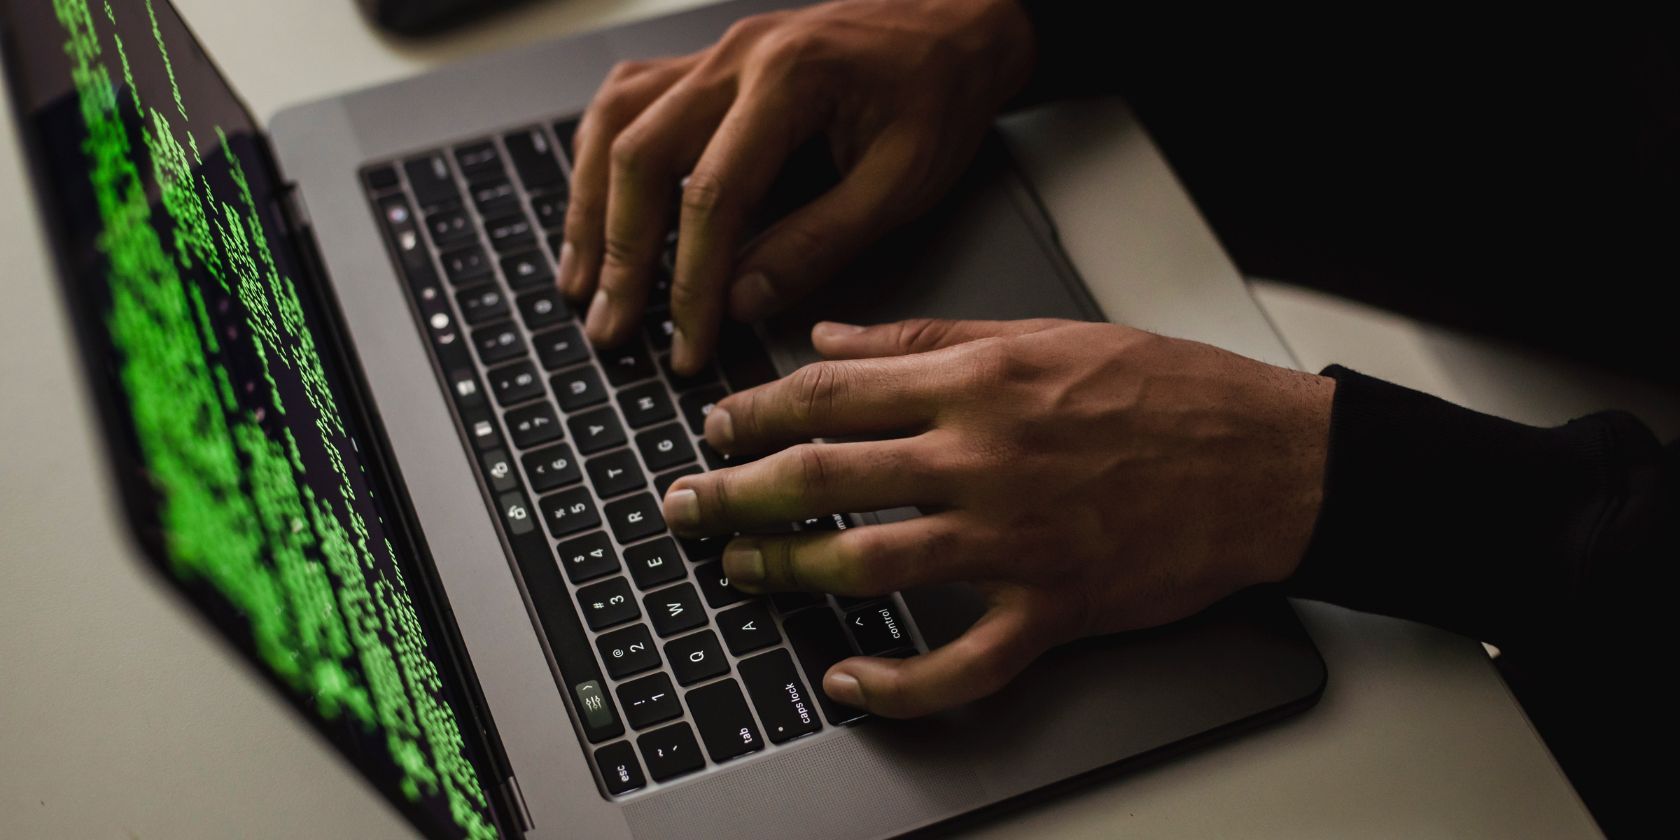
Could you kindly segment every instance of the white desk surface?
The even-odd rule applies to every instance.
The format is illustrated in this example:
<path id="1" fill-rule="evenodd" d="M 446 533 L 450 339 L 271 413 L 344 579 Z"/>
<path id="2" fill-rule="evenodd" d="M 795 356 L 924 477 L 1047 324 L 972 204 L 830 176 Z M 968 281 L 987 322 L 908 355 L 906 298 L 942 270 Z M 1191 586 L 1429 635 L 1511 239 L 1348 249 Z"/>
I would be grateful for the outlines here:
<path id="1" fill-rule="evenodd" d="M 0 693 L 0 837 L 380 837 L 408 835 L 408 828 L 184 611 L 130 548 L 102 479 L 100 453 L 60 300 L 45 262 L 9 115 L 0 129 L 0 241 L 8 300 L 0 312 Z M 981 836 L 1594 837 L 1597 830 L 1475 642 L 1414 625 L 1303 603 L 1301 613 L 1329 665 L 1329 688 L 1315 709 L 1279 725 L 1004 816 L 973 831 Z M 347 0 L 176 0 L 186 17 L 259 115 L 285 104 L 412 73 L 461 56 L 690 5 L 689 0 L 561 0 L 527 8 L 431 44 L 396 43 L 369 30 Z M 1680 429 L 1677 395 L 1479 342 L 1283 286 L 1258 283 L 1257 296 L 1306 368 L 1337 360 L 1487 410 L 1539 423 L 1610 405 L 1632 408 L 1668 436 Z"/>

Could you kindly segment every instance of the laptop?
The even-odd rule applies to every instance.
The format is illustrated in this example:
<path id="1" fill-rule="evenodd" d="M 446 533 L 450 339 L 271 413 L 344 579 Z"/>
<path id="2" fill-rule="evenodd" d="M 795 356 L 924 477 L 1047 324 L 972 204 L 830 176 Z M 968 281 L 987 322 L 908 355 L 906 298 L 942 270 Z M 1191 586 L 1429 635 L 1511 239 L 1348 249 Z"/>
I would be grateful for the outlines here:
<path id="1" fill-rule="evenodd" d="M 1060 247 L 1029 181 L 995 140 L 938 209 L 866 255 L 826 292 L 770 323 L 732 328 L 713 367 L 693 378 L 671 374 L 666 310 L 656 305 L 630 345 L 593 349 L 551 283 L 555 232 L 567 201 L 570 128 L 615 60 L 700 49 L 735 20 L 777 4 L 738 1 L 474 60 L 424 76 L 282 111 L 266 128 L 252 118 L 167 0 L 0 0 L 5 67 L 40 207 L 105 433 L 111 477 L 137 542 L 171 586 L 421 834 L 443 837 L 876 837 L 946 826 L 1180 751 L 1311 706 L 1324 687 L 1324 663 L 1281 596 L 1247 592 L 1173 627 L 1087 640 L 1051 651 L 998 695 L 919 721 L 874 720 L 820 693 L 826 667 L 850 655 L 913 656 L 959 635 L 979 614 L 974 592 L 951 585 L 858 601 L 809 592 L 750 598 L 730 588 L 718 565 L 724 539 L 681 541 L 664 530 L 658 499 L 677 476 L 727 465 L 699 436 L 700 418 L 722 395 L 782 376 L 812 358 L 806 328 L 818 316 L 866 322 L 912 316 L 1102 318 Z M 917 514 L 901 511 L 834 511 L 788 529 L 846 529 Z M 782 197 L 794 203 L 811 185 L 791 176 Z"/>

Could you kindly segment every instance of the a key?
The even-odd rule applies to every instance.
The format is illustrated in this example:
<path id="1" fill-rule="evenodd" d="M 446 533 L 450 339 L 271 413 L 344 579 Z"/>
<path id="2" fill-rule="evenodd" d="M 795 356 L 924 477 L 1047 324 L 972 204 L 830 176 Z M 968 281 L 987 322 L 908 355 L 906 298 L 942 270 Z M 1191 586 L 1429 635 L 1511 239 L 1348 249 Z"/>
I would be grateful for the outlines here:
<path id="1" fill-rule="evenodd" d="M 507 253 L 535 246 L 535 238 L 529 220 L 520 212 L 519 214 L 503 216 L 487 219 L 484 224 L 493 248 L 499 253 Z"/>
<path id="2" fill-rule="evenodd" d="M 559 230 L 564 227 L 567 205 L 567 196 L 562 192 L 535 195 L 531 196 L 531 210 L 539 226 L 547 230 Z"/>
<path id="3" fill-rule="evenodd" d="M 662 500 L 667 493 L 671 485 L 678 479 L 687 475 L 699 474 L 702 470 L 694 464 L 665 473 L 661 474 L 655 477 L 654 481 L 656 493 Z"/>
<path id="4" fill-rule="evenodd" d="M 508 133 L 503 139 L 513 166 L 528 191 L 535 191 L 563 182 L 564 177 L 546 134 L 540 127 L 534 126 Z"/>
<path id="5" fill-rule="evenodd" d="M 649 618 L 656 632 L 662 637 L 668 637 L 702 625 L 706 622 L 706 616 L 696 592 L 690 584 L 685 583 L 645 595 L 643 599 Z"/>
<path id="6" fill-rule="evenodd" d="M 534 335 L 532 339 L 540 362 L 545 369 L 551 371 L 587 360 L 589 353 L 577 326 L 567 326 Z"/>
<path id="7" fill-rule="evenodd" d="M 582 477 L 577 460 L 567 445 L 562 443 L 526 454 L 522 459 L 527 477 L 530 481 L 532 490 L 540 494 L 574 483 Z"/>
<path id="8" fill-rule="evenodd" d="M 490 365 L 525 355 L 526 348 L 524 340 L 519 331 L 510 321 L 474 329 L 472 336 L 472 341 L 482 363 Z"/>
<path id="9" fill-rule="evenodd" d="M 727 673 L 729 666 L 715 635 L 709 629 L 676 639 L 664 644 L 665 655 L 679 684 L 686 686 Z"/>
<path id="10" fill-rule="evenodd" d="M 605 511 L 608 522 L 619 542 L 626 544 L 663 532 L 665 528 L 659 502 L 646 492 L 606 504 Z"/>
<path id="11" fill-rule="evenodd" d="M 464 319 L 468 325 L 478 325 L 505 316 L 508 311 L 507 301 L 500 288 L 492 284 L 486 284 L 457 292 L 456 299 Z"/>
<path id="12" fill-rule="evenodd" d="M 906 623 L 890 600 L 875 603 L 847 613 L 846 625 L 863 655 L 878 656 L 911 647 L 912 643 Z"/>
<path id="13" fill-rule="evenodd" d="M 766 735 L 772 743 L 780 744 L 797 737 L 819 731 L 822 727 L 805 685 L 799 678 L 789 654 L 784 650 L 773 650 L 739 663 L 739 671 L 747 692 L 764 725 Z"/>
<path id="14" fill-rule="evenodd" d="M 510 410 L 505 417 L 514 444 L 521 449 L 527 449 L 546 442 L 558 439 L 563 434 L 560 422 L 553 409 L 545 400 Z"/>
<path id="15" fill-rule="evenodd" d="M 443 254 L 442 261 L 446 277 L 452 286 L 460 286 L 485 276 L 489 272 L 490 264 L 482 248 L 475 244 L 456 249 Z"/>
<path id="16" fill-rule="evenodd" d="M 579 487 L 540 498 L 539 504 L 552 536 L 558 539 L 599 525 L 599 516 L 592 499 L 584 488 Z"/>
<path id="17" fill-rule="evenodd" d="M 509 286 L 517 292 L 547 287 L 554 282 L 554 273 L 547 259 L 539 250 L 532 249 L 512 254 L 502 259 L 500 263 L 505 278 Z"/>
<path id="18" fill-rule="evenodd" d="M 429 215 L 426 220 L 426 226 L 428 233 L 436 247 L 443 249 L 472 236 L 474 232 L 471 219 L 465 211 L 460 209 L 445 209 Z"/>
<path id="19" fill-rule="evenodd" d="M 526 401 L 542 395 L 543 391 L 541 376 L 529 362 L 518 362 L 490 370 L 488 378 L 493 392 L 499 404 L 504 406 Z"/>
<path id="20" fill-rule="evenodd" d="M 501 175 L 503 170 L 500 155 L 493 143 L 487 140 L 455 147 L 456 162 L 464 177 L 470 182 L 476 182 Z"/>
<path id="21" fill-rule="evenodd" d="M 567 424 L 579 452 L 586 455 L 622 445 L 625 441 L 625 433 L 615 413 L 608 406 L 571 417 Z"/>
<path id="22" fill-rule="evenodd" d="M 705 420 L 714 406 L 728 395 L 722 387 L 711 386 L 685 394 L 678 400 L 684 417 L 694 434 L 703 436 Z"/>
<path id="23" fill-rule="evenodd" d="M 639 589 L 646 590 L 683 578 L 686 572 L 675 545 L 668 536 L 626 548 L 624 552 L 625 562 Z"/>
<path id="24" fill-rule="evenodd" d="M 687 722 L 679 722 L 663 728 L 644 733 L 637 738 L 637 744 L 645 762 L 650 776 L 656 781 L 663 781 L 701 769 L 704 765 L 704 759 Z"/>
<path id="25" fill-rule="evenodd" d="M 644 488 L 646 479 L 633 453 L 628 449 L 622 449 L 589 459 L 586 465 L 591 483 L 602 498 L 608 498 Z"/>
<path id="26" fill-rule="evenodd" d="M 602 747 L 595 752 L 595 760 L 608 793 L 616 796 L 644 787 L 646 783 L 632 746 L 629 741 L 620 741 Z"/>
<path id="27" fill-rule="evenodd" d="M 815 696 L 825 718 L 833 725 L 840 725 L 863 718 L 866 712 L 834 702 L 820 688 L 824 676 L 830 667 L 853 654 L 844 632 L 832 611 L 824 609 L 811 609 L 793 613 L 784 620 L 783 628 L 811 685 L 818 687 Z"/>
<path id="28" fill-rule="evenodd" d="M 562 409 L 569 413 L 601 402 L 606 399 L 606 391 L 596 371 L 589 367 L 582 367 L 555 375 L 551 381 Z"/>
<path id="29" fill-rule="evenodd" d="M 637 446 L 649 468 L 657 472 L 695 460 L 695 453 L 687 435 L 677 423 L 671 423 L 636 434 Z"/>
<path id="30" fill-rule="evenodd" d="M 620 408 L 631 428 L 641 428 L 670 419 L 673 415 L 673 407 L 662 383 L 656 381 L 642 384 L 619 392 L 617 398 Z"/>
<path id="31" fill-rule="evenodd" d="M 641 347 L 639 342 L 633 342 L 622 347 L 600 352 L 601 364 L 606 373 L 609 382 L 617 388 L 639 380 L 648 378 L 654 375 L 654 367 L 645 350 Z"/>
<path id="32" fill-rule="evenodd" d="M 625 578 L 617 577 L 578 589 L 577 596 L 586 622 L 592 630 L 599 631 L 637 619 L 641 615 Z"/>
<path id="33" fill-rule="evenodd" d="M 525 326 L 534 332 L 570 319 L 571 312 L 557 290 L 551 286 L 546 287 L 521 295 L 518 299 L 518 306 Z"/>
<path id="34" fill-rule="evenodd" d="M 695 575 L 707 603 L 715 610 L 743 601 L 749 596 L 728 585 L 728 579 L 719 561 L 710 561 L 696 568 Z"/>
<path id="35" fill-rule="evenodd" d="M 507 216 L 518 212 L 518 195 L 512 184 L 504 179 L 500 179 L 472 185 L 470 189 L 472 199 L 481 216 L 486 218 Z"/>
<path id="36" fill-rule="evenodd" d="M 502 449 L 498 448 L 485 453 L 481 459 L 486 478 L 492 490 L 499 493 L 517 489 L 519 485 L 510 456 Z"/>
<path id="37" fill-rule="evenodd" d="M 725 643 L 731 653 L 740 656 L 762 648 L 780 643 L 781 636 L 763 601 L 758 599 L 718 614 L 717 623 Z"/>
<path id="38" fill-rule="evenodd" d="M 688 691 L 686 698 L 701 738 L 711 759 L 719 763 L 763 748 L 762 736 L 758 731 L 739 686 L 732 678 Z"/>
<path id="39" fill-rule="evenodd" d="M 637 624 L 604 634 L 597 639 L 597 645 L 609 676 L 617 680 L 658 667 L 661 661 L 651 636 L 644 625 Z"/>
<path id="40" fill-rule="evenodd" d="M 441 154 L 433 153 L 405 161 L 403 167 L 414 195 L 422 207 L 431 207 L 460 202 L 460 197 L 447 163 Z"/>
<path id="41" fill-rule="evenodd" d="M 619 567 L 617 555 L 604 532 L 599 531 L 561 542 L 557 548 L 560 565 L 573 583 L 581 583 L 617 572 Z"/>
<path id="42" fill-rule="evenodd" d="M 633 728 L 640 729 L 680 716 L 683 711 L 669 677 L 663 673 L 655 673 L 624 684 L 618 688 L 617 693 L 624 716 Z"/>

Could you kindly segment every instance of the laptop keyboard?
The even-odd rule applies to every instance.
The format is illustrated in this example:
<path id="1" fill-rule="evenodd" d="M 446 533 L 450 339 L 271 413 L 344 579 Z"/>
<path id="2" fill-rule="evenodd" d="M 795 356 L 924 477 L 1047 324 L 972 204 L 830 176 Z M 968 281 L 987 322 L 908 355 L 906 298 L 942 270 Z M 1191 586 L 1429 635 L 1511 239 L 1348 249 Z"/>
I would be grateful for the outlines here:
<path id="1" fill-rule="evenodd" d="M 719 559 L 728 538 L 680 539 L 667 532 L 661 513 L 662 494 L 677 478 L 730 463 L 701 439 L 705 415 L 726 394 L 772 380 L 776 374 L 756 335 L 743 326 L 726 327 L 715 364 L 696 376 L 677 377 L 668 365 L 672 330 L 668 308 L 650 308 L 641 334 L 622 347 L 595 350 L 582 337 L 580 318 L 555 288 L 553 264 L 568 199 L 569 162 L 564 157 L 576 120 L 528 127 L 364 168 L 361 179 L 392 252 L 462 433 L 550 654 L 604 793 L 616 798 L 725 762 L 785 748 L 796 739 L 864 719 L 863 712 L 831 702 L 819 687 L 827 667 L 853 654 L 905 656 L 915 653 L 914 631 L 899 597 L 852 599 L 805 593 L 750 596 L 729 586 Z M 790 524 L 792 530 L 819 531 L 853 527 L 853 516 L 837 514 Z M 668 301 L 673 231 L 652 298 Z"/>

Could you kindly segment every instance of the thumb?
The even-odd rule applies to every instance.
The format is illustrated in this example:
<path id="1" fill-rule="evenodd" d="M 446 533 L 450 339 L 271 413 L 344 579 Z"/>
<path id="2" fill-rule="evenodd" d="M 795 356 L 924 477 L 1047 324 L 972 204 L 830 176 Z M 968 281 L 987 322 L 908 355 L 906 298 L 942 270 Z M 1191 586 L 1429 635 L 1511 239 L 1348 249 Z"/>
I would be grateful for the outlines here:
<path id="1" fill-rule="evenodd" d="M 812 340 L 816 349 L 827 358 L 870 358 L 911 354 L 931 351 L 987 337 L 1015 336 L 1038 332 L 1066 322 L 1056 319 L 1030 319 L 1006 321 L 971 320 L 953 320 L 920 318 L 866 327 L 821 321 L 812 328 Z"/>
<path id="2" fill-rule="evenodd" d="M 1023 609 L 996 606 L 963 635 L 938 649 L 906 659 L 855 656 L 836 664 L 827 672 L 821 688 L 835 701 L 886 717 L 909 718 L 938 712 L 995 693 L 1028 666 L 1045 647 L 1033 632 Z"/>

